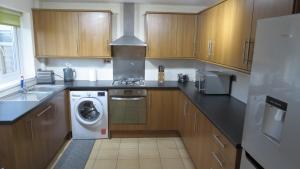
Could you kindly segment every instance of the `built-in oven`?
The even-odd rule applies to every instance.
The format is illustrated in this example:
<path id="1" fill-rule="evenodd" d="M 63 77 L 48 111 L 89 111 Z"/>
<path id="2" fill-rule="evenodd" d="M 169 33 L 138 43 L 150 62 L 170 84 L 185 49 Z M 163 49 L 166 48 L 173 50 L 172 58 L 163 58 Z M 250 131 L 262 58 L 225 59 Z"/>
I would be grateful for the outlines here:
<path id="1" fill-rule="evenodd" d="M 146 123 L 147 111 L 147 90 L 145 89 L 113 89 L 109 90 L 109 111 L 110 123 L 113 124 L 144 124 Z"/>

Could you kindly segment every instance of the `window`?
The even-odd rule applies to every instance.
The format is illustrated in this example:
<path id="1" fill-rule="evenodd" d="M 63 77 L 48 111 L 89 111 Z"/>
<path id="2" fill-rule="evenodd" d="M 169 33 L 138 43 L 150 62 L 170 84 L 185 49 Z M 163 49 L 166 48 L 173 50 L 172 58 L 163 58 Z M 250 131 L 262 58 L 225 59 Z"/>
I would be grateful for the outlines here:
<path id="1" fill-rule="evenodd" d="M 20 59 L 19 55 L 18 34 L 18 30 L 20 27 L 20 18 L 21 14 L 17 12 L 8 9 L 2 8 L 0 6 L 0 84 L 2 84 L 8 82 L 17 80 L 20 76 Z"/>
<path id="2" fill-rule="evenodd" d="M 0 75 L 1 79 L 3 77 L 12 76 L 16 74 L 20 74 L 19 63 L 18 51 L 17 34 L 17 29 L 15 26 L 1 25 L 0 26 Z"/>

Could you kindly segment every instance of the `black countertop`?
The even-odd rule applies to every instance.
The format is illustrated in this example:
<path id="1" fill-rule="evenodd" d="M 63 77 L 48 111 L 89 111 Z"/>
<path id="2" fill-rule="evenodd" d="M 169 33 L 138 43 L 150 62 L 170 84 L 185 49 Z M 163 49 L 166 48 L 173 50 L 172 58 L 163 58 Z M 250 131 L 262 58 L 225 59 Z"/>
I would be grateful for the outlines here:
<path id="1" fill-rule="evenodd" d="M 192 82 L 184 84 L 179 83 L 175 81 L 167 81 L 163 84 L 161 84 L 156 81 L 146 81 L 144 86 L 137 86 L 131 87 L 121 86 L 113 86 L 111 81 L 98 81 L 94 82 L 86 81 L 78 81 L 70 82 L 66 83 L 62 81 L 57 81 L 55 85 L 64 85 L 65 87 L 61 89 L 80 90 L 102 90 L 116 88 L 139 88 L 176 89 L 180 89 L 203 114 L 225 135 L 232 144 L 239 148 L 241 145 L 243 129 L 245 109 L 246 105 L 242 102 L 234 98 L 229 96 L 205 95 L 198 93 Z M 10 101 L 6 102 L 0 102 L 0 125 L 7 125 L 12 124 L 32 110 L 41 104 L 53 97 L 59 91 L 38 102 L 14 102 Z"/>

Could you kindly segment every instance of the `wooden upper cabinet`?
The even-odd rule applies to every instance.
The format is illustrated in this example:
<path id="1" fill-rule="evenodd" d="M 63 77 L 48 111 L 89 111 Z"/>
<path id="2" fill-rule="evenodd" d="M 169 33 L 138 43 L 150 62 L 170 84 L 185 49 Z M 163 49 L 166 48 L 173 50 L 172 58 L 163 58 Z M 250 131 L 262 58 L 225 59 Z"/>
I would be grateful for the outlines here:
<path id="1" fill-rule="evenodd" d="M 163 13 L 148 13 L 146 16 L 146 27 L 147 45 L 148 43 L 147 50 L 147 57 L 150 58 L 194 58 L 194 47 L 196 31 L 196 15 L 190 14 Z"/>
<path id="2" fill-rule="evenodd" d="M 110 24 L 111 18 L 109 13 L 93 12 L 79 12 L 79 51 L 78 49 L 79 56 L 86 57 L 106 57 L 111 56 L 110 53 L 110 49 L 109 44 L 111 40 Z"/>
<path id="3" fill-rule="evenodd" d="M 213 8 L 203 12 L 198 15 L 198 33 L 196 45 L 197 45 L 197 58 L 206 61 L 211 61 L 213 56 L 214 56 L 214 51 L 216 31 L 217 25 L 216 23 L 217 19 L 217 8 Z"/>
<path id="4" fill-rule="evenodd" d="M 254 47 L 255 43 L 255 39 L 257 22 L 260 19 L 266 18 L 273 17 L 288 15 L 292 14 L 293 12 L 294 4 L 295 6 L 295 11 L 297 8 L 297 3 L 299 7 L 299 0 L 254 0 L 254 7 L 252 25 L 251 29 L 250 47 L 248 59 L 249 65 L 248 70 L 249 68 L 250 71 L 252 62 Z"/>
<path id="5" fill-rule="evenodd" d="M 110 57 L 110 49 L 109 44 L 111 40 L 111 12 L 86 12 L 74 11 L 52 10 L 33 10 L 35 40 L 36 56 L 39 57 Z"/>
<path id="6" fill-rule="evenodd" d="M 147 57 L 150 58 L 168 58 L 176 56 L 176 50 L 177 44 L 176 46 L 177 35 L 176 37 L 177 31 L 177 16 L 172 14 L 148 14 L 146 15 L 147 25 L 147 45 L 148 43 L 147 50 Z"/>
<path id="7" fill-rule="evenodd" d="M 252 20 L 253 6 L 253 0 L 228 0 L 220 5 L 224 8 L 222 14 L 222 18 L 220 14 L 218 18 L 222 20 L 222 24 L 220 24 L 220 29 L 221 35 L 219 39 L 218 37 L 218 41 L 221 45 L 222 43 L 221 48 L 218 53 L 218 63 L 238 69 L 248 71 L 248 54 L 250 42 L 251 24 Z"/>
<path id="8" fill-rule="evenodd" d="M 181 15 L 177 15 L 177 30 L 178 28 L 177 33 L 177 51 L 176 55 L 177 57 L 186 58 L 193 58 L 195 55 L 195 40 L 196 30 L 197 16 L 193 14 L 189 14 L 185 15 L 183 14 Z"/>
<path id="9" fill-rule="evenodd" d="M 55 56 L 56 54 L 56 41 L 55 37 L 56 33 L 56 13 L 51 11 L 44 11 L 34 10 L 33 13 L 34 30 L 35 36 L 35 44 L 36 56 Z"/>
<path id="10" fill-rule="evenodd" d="M 54 23 L 56 27 L 55 31 L 55 35 L 56 43 L 55 41 L 56 49 L 56 56 L 63 56 L 68 57 L 66 56 L 74 57 L 78 56 L 77 50 L 78 42 L 78 16 L 76 12 L 55 12 L 56 18 L 55 23 Z"/>

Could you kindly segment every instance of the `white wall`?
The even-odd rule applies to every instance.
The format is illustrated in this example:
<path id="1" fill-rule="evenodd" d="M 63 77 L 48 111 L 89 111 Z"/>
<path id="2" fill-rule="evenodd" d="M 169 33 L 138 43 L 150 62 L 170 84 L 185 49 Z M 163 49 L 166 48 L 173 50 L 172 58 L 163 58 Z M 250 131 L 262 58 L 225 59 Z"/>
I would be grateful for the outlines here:
<path id="1" fill-rule="evenodd" d="M 21 22 L 20 33 L 20 37 L 19 42 L 21 49 L 19 52 L 20 53 L 21 61 L 23 66 L 21 69 L 21 71 L 26 79 L 33 78 L 35 75 L 35 67 L 34 50 L 32 24 L 31 9 L 34 5 L 35 2 L 32 0 L 1 0 L 0 6 L 3 7 L 17 11 L 22 12 Z M 19 80 L 20 79 L 16 79 L 16 80 L 8 84 L 1 84 L 0 82 L 0 90 L 2 90 L 15 85 L 18 84 Z"/>

